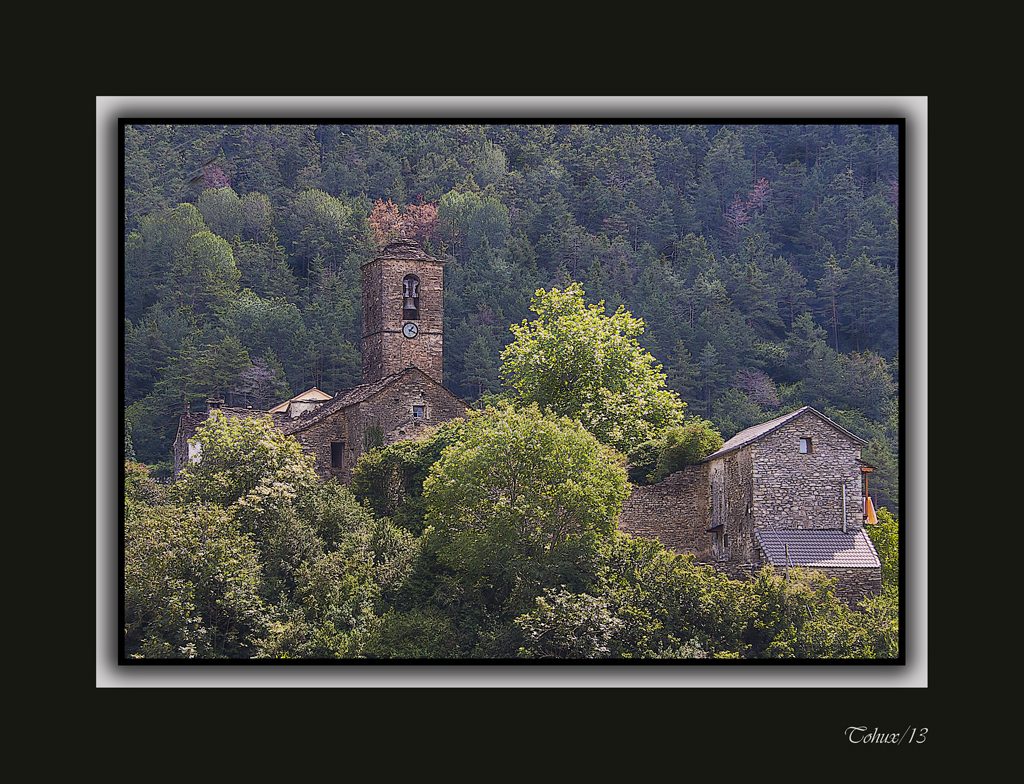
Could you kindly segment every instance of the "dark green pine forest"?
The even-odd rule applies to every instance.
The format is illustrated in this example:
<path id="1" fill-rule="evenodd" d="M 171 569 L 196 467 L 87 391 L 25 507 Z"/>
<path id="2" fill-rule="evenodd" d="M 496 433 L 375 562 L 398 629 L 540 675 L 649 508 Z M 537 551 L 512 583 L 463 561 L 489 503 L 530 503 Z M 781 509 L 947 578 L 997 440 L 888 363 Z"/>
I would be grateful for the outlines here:
<path id="1" fill-rule="evenodd" d="M 901 123 L 582 125 L 161 124 L 128 122 L 123 133 L 123 335 L 124 455 L 122 659 L 641 659 L 898 658 L 899 641 L 900 227 Z M 631 481 L 657 481 L 743 429 L 808 404 L 869 442 L 861 457 L 874 466 L 870 490 L 880 521 L 868 531 L 882 560 L 882 593 L 847 608 L 821 572 L 765 568 L 749 582 L 734 581 L 650 539 L 625 535 L 616 526 Z M 213 397 L 261 411 L 314 386 L 330 394 L 361 383 L 360 266 L 398 235 L 413 238 L 445 264 L 445 385 L 476 409 L 415 441 L 369 450 L 354 469 L 352 487 L 318 480 L 300 446 L 263 419 L 211 416 L 201 429 L 202 458 L 172 483 L 172 445 L 180 413 Z M 571 365 L 585 370 L 547 394 Z"/>
<path id="2" fill-rule="evenodd" d="M 123 124 L 123 417 L 133 456 L 159 478 L 171 475 L 171 449 L 179 413 L 211 396 L 264 409 L 313 386 L 331 394 L 360 382 L 360 268 L 386 239 L 402 234 L 418 239 L 430 254 L 448 259 L 445 271 L 445 384 L 469 403 L 502 392 L 500 352 L 514 339 L 509 327 L 529 318 L 533 292 L 579 283 L 588 302 L 604 301 L 607 314 L 622 306 L 645 324 L 639 342 L 661 364 L 669 385 L 687 404 L 687 411 L 711 422 L 723 436 L 809 404 L 871 443 L 862 456 L 876 467 L 871 490 L 877 505 L 898 514 L 900 339 L 900 124 L 892 124 L 386 125 L 381 124 Z"/>

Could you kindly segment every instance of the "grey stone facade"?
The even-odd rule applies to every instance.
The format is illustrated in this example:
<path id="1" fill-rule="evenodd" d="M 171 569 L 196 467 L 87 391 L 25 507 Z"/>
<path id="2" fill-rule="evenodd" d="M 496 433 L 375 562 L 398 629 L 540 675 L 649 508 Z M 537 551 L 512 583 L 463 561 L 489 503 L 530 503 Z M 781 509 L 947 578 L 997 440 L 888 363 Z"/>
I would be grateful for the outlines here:
<path id="1" fill-rule="evenodd" d="M 314 456 L 316 469 L 321 478 L 350 482 L 353 468 L 366 448 L 419 438 L 436 426 L 465 414 L 467 405 L 442 385 L 443 349 L 443 261 L 427 256 L 415 242 L 402 239 L 387 245 L 377 257 L 363 266 L 362 328 L 363 384 L 328 397 L 312 389 L 270 412 L 222 407 L 219 401 L 207 401 L 229 416 L 270 415 L 277 429 L 299 441 L 305 453 Z M 182 414 L 174 447 L 175 477 L 196 454 L 189 442 L 209 412 Z"/>
<path id="2" fill-rule="evenodd" d="M 699 465 L 691 466 L 650 487 L 634 487 L 620 518 L 620 529 L 636 535 L 653 536 L 676 552 L 693 554 L 698 562 L 710 564 L 733 577 L 747 577 L 769 562 L 784 568 L 787 550 L 764 549 L 762 537 L 780 531 L 797 552 L 801 543 L 817 541 L 814 557 L 795 565 L 819 569 L 840 580 L 837 595 L 859 598 L 881 590 L 880 563 L 867 537 L 858 536 L 865 523 L 861 450 L 866 443 L 811 408 L 807 407 L 738 433 Z M 835 536 L 819 536 L 812 532 L 834 532 Z"/>
<path id="3" fill-rule="evenodd" d="M 752 502 L 754 527 L 773 525 L 786 528 L 809 529 L 859 529 L 864 523 L 860 452 L 864 442 L 839 429 L 809 408 L 779 428 L 766 433 L 749 445 L 754 476 Z M 807 452 L 801 451 L 801 439 L 810 444 Z"/>
<path id="4" fill-rule="evenodd" d="M 882 589 L 880 570 L 866 567 L 852 568 L 807 567 L 823 572 L 827 577 L 836 579 L 835 595 L 852 609 L 857 609 L 857 603 L 865 597 L 880 594 Z"/>

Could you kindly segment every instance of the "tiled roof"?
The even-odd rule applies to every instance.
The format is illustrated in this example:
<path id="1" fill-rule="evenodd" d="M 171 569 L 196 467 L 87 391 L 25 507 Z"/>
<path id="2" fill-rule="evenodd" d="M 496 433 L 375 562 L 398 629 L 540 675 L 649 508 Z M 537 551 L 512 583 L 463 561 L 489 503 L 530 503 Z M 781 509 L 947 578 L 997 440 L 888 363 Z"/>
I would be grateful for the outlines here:
<path id="1" fill-rule="evenodd" d="M 268 410 L 270 414 L 287 411 L 290 403 L 295 402 L 317 402 L 330 400 L 331 396 L 314 387 L 301 394 L 290 399 Z"/>
<path id="2" fill-rule="evenodd" d="M 416 373 L 431 383 L 440 386 L 432 379 L 417 368 L 410 367 L 375 382 L 359 385 L 339 392 L 315 409 L 304 412 L 292 420 L 280 406 L 270 411 L 225 407 L 218 409 L 228 417 L 261 417 L 269 414 L 273 416 L 276 425 L 284 434 L 289 435 L 302 431 L 319 422 L 337 411 L 367 400 L 407 374 Z M 200 423 L 206 420 L 208 412 L 196 413 L 182 415 L 179 422 L 179 431 L 185 430 L 186 437 L 191 437 Z M 305 399 L 316 401 L 317 395 L 309 393 L 320 390 L 311 390 L 292 400 Z"/>
<path id="3" fill-rule="evenodd" d="M 438 385 L 435 381 L 415 367 L 409 367 L 375 382 L 360 385 L 340 392 L 332 399 L 314 410 L 305 412 L 295 419 L 288 422 L 281 422 L 280 426 L 285 434 L 291 434 L 304 430 L 317 423 L 339 410 L 365 401 L 398 380 L 410 373 L 417 373 L 431 383 Z"/>
<path id="4" fill-rule="evenodd" d="M 822 568 L 833 567 L 847 567 L 876 568 L 880 566 L 880 559 L 865 530 L 847 533 L 837 530 L 794 530 L 758 529 L 754 533 L 767 561 L 782 568 L 787 562 L 786 551 L 788 546 L 788 562 L 790 566 Z"/>
<path id="5" fill-rule="evenodd" d="M 768 433 L 782 426 L 801 415 L 808 412 L 813 414 L 840 432 L 862 445 L 867 445 L 867 442 L 851 433 L 828 418 L 810 406 L 805 406 L 797 410 L 760 424 L 753 426 L 741 431 L 725 442 L 721 448 L 706 458 L 703 463 L 746 445 L 762 437 Z"/>

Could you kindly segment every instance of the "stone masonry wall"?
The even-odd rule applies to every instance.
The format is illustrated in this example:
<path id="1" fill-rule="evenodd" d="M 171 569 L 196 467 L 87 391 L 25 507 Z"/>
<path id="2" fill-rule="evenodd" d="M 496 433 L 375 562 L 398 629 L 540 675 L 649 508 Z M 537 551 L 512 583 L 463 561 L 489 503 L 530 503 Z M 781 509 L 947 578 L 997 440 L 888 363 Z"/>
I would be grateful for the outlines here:
<path id="1" fill-rule="evenodd" d="M 809 411 L 747 445 L 707 463 L 685 469 L 652 486 L 634 486 L 620 516 L 619 529 L 635 535 L 658 539 L 671 551 L 693 554 L 697 560 L 735 579 L 752 579 L 762 566 L 754 532 L 757 527 L 842 530 L 843 524 L 843 487 L 846 486 L 846 530 L 857 530 L 863 526 L 863 502 L 860 483 L 860 445 Z M 837 581 L 834 594 L 855 609 L 861 598 L 881 592 L 881 574 L 878 568 L 832 568 L 819 570 Z M 800 438 L 810 439 L 810 453 L 800 453 Z"/>
<path id="2" fill-rule="evenodd" d="M 843 486 L 846 486 L 846 516 L 847 530 L 857 530 L 863 526 L 863 501 L 860 482 L 860 447 L 810 411 L 752 443 L 754 482 L 753 501 L 754 525 L 791 529 L 843 529 Z M 807 454 L 800 453 L 800 438 L 810 438 L 812 450 Z"/>
<path id="3" fill-rule="evenodd" d="M 346 459 L 347 469 L 344 476 L 344 482 L 350 480 L 351 472 L 363 450 L 364 436 L 371 428 L 379 428 L 385 446 L 406 440 L 419 440 L 445 421 L 466 416 L 466 404 L 445 389 L 416 373 L 412 373 L 391 384 L 369 399 L 361 403 L 350 412 L 350 424 L 351 442 Z M 414 407 L 423 407 L 423 417 L 415 417 Z"/>
<path id="4" fill-rule="evenodd" d="M 708 548 L 702 557 L 709 562 L 750 561 L 756 559 L 756 543 L 753 530 L 753 499 L 754 495 L 752 458 L 751 449 L 747 447 L 727 454 L 709 464 L 708 469 L 710 485 L 711 524 L 722 526 L 717 531 L 717 537 L 711 535 L 708 540 Z"/>
<path id="5" fill-rule="evenodd" d="M 305 453 L 314 457 L 317 474 L 323 479 L 328 479 L 334 476 L 340 476 L 339 472 L 332 471 L 332 443 L 343 442 L 348 446 L 349 442 L 349 422 L 345 411 L 338 411 L 304 430 L 297 432 L 294 436 L 299 442 Z"/>
<path id="6" fill-rule="evenodd" d="M 857 610 L 857 603 L 865 597 L 880 594 L 882 589 L 880 568 L 840 568 L 824 568 L 816 570 L 823 572 L 826 576 L 838 580 L 833 590 L 836 597 L 847 604 L 852 610 Z"/>
<path id="7" fill-rule="evenodd" d="M 446 390 L 413 372 L 387 387 L 359 406 L 359 413 L 353 424 L 362 428 L 378 425 L 382 431 L 385 445 L 418 438 L 426 430 L 437 426 L 448 420 L 465 416 L 466 404 Z M 415 417 L 414 410 L 418 405 L 423 407 L 423 418 Z"/>
<path id="8" fill-rule="evenodd" d="M 707 550 L 708 504 L 708 483 L 706 465 L 695 465 L 670 475 L 658 484 L 646 486 L 633 485 L 619 518 L 619 529 L 635 536 L 658 539 L 669 549 L 678 553 L 697 554 Z"/>
<path id="9" fill-rule="evenodd" d="M 378 258 L 363 267 L 363 318 L 362 350 L 364 383 L 373 382 L 412 366 L 419 368 L 438 383 L 442 383 L 443 337 L 443 261 L 425 258 L 413 259 Z M 407 275 L 415 275 L 420 281 L 418 319 L 412 320 L 418 331 L 416 337 L 408 338 L 401 332 L 406 321 L 403 317 L 403 281 Z"/>
<path id="10" fill-rule="evenodd" d="M 174 464 L 173 472 L 175 479 L 185 468 L 189 459 L 188 440 L 194 437 L 196 431 L 200 424 L 205 421 L 208 415 L 204 412 L 184 414 L 179 418 L 179 424 L 173 448 Z"/>
<path id="11" fill-rule="evenodd" d="M 817 568 L 803 567 L 805 571 L 820 571 L 827 577 L 837 580 L 833 589 L 834 595 L 852 610 L 860 610 L 857 605 L 863 598 L 880 594 L 882 589 L 880 568 Z M 755 580 L 764 565 L 761 561 L 752 563 L 714 563 L 708 564 L 731 579 L 745 581 Z M 780 575 L 786 574 L 784 568 L 776 567 L 775 572 Z"/>
<path id="12" fill-rule="evenodd" d="M 364 450 L 365 437 L 370 428 L 379 428 L 385 446 L 404 440 L 414 440 L 424 436 L 434 427 L 448 420 L 465 415 L 465 403 L 419 373 L 413 372 L 390 384 L 369 399 L 331 414 L 323 420 L 295 434 L 306 453 L 315 456 L 317 473 L 324 479 L 335 477 L 345 483 L 350 482 L 352 470 Z M 345 442 L 344 460 L 341 469 L 332 469 L 332 443 Z M 422 406 L 424 417 L 414 415 L 414 406 Z"/>

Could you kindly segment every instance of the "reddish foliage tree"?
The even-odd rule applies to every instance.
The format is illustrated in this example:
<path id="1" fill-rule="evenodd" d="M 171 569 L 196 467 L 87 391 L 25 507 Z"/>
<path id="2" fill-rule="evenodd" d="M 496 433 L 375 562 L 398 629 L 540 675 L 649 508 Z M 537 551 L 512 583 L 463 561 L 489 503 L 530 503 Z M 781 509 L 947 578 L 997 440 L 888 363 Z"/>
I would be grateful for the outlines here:
<path id="1" fill-rule="evenodd" d="M 401 225 L 406 236 L 415 239 L 422 244 L 426 241 L 435 238 L 438 226 L 437 204 L 424 202 L 421 195 L 419 204 L 411 204 L 407 206 L 404 213 L 401 217 Z"/>
<path id="2" fill-rule="evenodd" d="M 373 209 L 368 217 L 368 221 L 373 229 L 375 239 L 380 249 L 390 241 L 400 236 L 399 225 L 399 208 L 389 198 L 386 203 L 381 199 L 377 199 Z"/>
<path id="3" fill-rule="evenodd" d="M 740 234 L 740 227 L 750 221 L 750 217 L 747 212 L 745 203 L 738 193 L 732 203 L 726 210 L 724 216 L 725 223 L 723 230 L 726 237 L 731 241 L 736 241 Z"/>
<path id="4" fill-rule="evenodd" d="M 420 204 L 409 204 L 401 214 L 398 207 L 389 198 L 386 203 L 381 199 L 377 200 L 368 218 L 378 247 L 382 247 L 390 241 L 399 237 L 413 238 L 421 244 L 435 237 L 438 225 L 437 209 L 435 204 L 423 202 L 420 195 Z"/>
<path id="5" fill-rule="evenodd" d="M 762 177 L 757 180 L 754 190 L 749 193 L 746 203 L 746 207 L 751 210 L 757 212 L 763 211 L 765 205 L 771 194 L 770 184 L 767 179 Z"/>
<path id="6" fill-rule="evenodd" d="M 887 196 L 887 202 L 893 207 L 898 207 L 899 201 L 899 181 L 898 177 L 891 177 L 889 181 L 889 186 Z"/>

